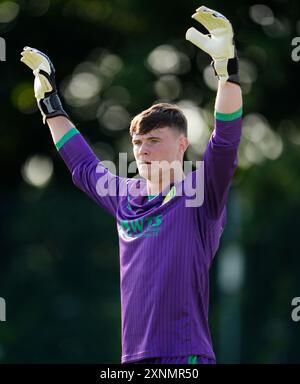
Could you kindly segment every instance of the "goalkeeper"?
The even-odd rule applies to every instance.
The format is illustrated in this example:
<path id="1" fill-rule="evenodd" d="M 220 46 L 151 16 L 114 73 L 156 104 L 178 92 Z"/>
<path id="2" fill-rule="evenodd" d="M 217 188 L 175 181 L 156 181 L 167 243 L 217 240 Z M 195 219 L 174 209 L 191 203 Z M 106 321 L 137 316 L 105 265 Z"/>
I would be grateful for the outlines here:
<path id="1" fill-rule="evenodd" d="M 232 25 L 223 15 L 202 5 L 192 17 L 205 27 L 210 34 L 205 35 L 191 27 L 186 34 L 186 39 L 210 55 L 215 73 L 219 80 L 215 106 L 214 130 L 203 154 L 204 166 L 204 203 L 197 207 L 186 207 L 186 196 L 177 193 L 190 175 L 194 180 L 199 174 L 199 169 L 185 176 L 183 172 L 183 156 L 189 144 L 187 137 L 187 122 L 183 113 L 176 105 L 165 103 L 156 104 L 139 114 L 131 121 L 130 130 L 134 154 L 141 179 L 122 178 L 112 174 L 95 155 L 62 107 L 55 83 L 55 70 L 49 58 L 38 50 L 28 47 L 23 49 L 21 61 L 32 69 L 35 77 L 34 84 L 35 96 L 44 121 L 49 127 L 57 150 L 71 172 L 73 183 L 104 209 L 116 218 L 119 240 L 120 258 L 122 363 L 216 363 L 208 322 L 209 288 L 209 270 L 218 247 L 221 234 L 226 223 L 226 203 L 232 177 L 237 165 L 237 152 L 241 133 L 242 99 L 239 77 L 238 59 L 234 43 Z M 177 161 L 180 165 L 178 172 L 158 168 L 163 161 L 170 163 Z"/>

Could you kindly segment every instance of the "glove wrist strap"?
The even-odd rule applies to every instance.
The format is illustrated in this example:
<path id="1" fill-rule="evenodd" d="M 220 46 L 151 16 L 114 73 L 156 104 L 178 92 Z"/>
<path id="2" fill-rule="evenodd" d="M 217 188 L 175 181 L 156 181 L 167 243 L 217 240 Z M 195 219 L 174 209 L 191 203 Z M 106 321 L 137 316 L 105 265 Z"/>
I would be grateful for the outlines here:
<path id="1" fill-rule="evenodd" d="M 44 97 L 43 99 L 39 100 L 38 105 L 43 117 L 43 123 L 45 124 L 47 118 L 49 118 L 59 116 L 64 116 L 68 118 L 69 118 L 68 114 L 65 112 L 63 108 L 57 92 L 53 92 Z"/>
<path id="2" fill-rule="evenodd" d="M 228 77 L 227 81 L 230 82 L 240 85 L 239 66 L 239 64 L 237 56 L 235 54 L 235 57 L 228 60 L 228 66 L 227 64 L 228 73 L 229 77 Z"/>
<path id="3" fill-rule="evenodd" d="M 239 61 L 236 50 L 235 48 L 235 56 L 232 58 L 228 59 L 227 64 L 227 69 L 228 77 L 227 81 L 230 82 L 240 85 L 239 66 Z M 219 77 L 219 76 L 216 70 L 214 61 L 213 60 L 211 64 L 214 70 L 215 74 L 215 75 Z"/>

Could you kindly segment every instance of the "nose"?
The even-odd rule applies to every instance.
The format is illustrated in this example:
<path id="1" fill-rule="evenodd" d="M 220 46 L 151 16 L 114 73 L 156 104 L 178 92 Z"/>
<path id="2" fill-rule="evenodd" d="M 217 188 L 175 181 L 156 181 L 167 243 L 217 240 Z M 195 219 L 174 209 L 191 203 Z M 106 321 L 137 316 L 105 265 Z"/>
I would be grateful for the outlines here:
<path id="1" fill-rule="evenodd" d="M 141 144 L 138 150 L 138 154 L 140 155 L 144 155 L 144 154 L 148 155 L 149 153 L 149 149 L 147 143 L 148 142 L 145 142 Z"/>

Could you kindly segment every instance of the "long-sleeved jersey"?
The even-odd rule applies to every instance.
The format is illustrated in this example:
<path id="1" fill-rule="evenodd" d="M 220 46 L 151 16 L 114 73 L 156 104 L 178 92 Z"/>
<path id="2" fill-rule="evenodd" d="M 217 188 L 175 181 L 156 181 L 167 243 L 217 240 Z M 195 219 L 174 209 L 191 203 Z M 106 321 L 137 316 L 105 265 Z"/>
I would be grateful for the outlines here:
<path id="1" fill-rule="evenodd" d="M 55 146 L 71 172 L 74 183 L 100 206 L 115 217 L 119 239 L 121 314 L 122 363 L 137 361 L 145 358 L 156 357 L 198 355 L 215 359 L 208 321 L 209 295 L 209 269 L 219 245 L 219 241 L 226 222 L 226 202 L 231 180 L 237 165 L 237 151 L 241 134 L 242 108 L 235 113 L 226 115 L 215 113 L 214 130 L 207 145 L 202 159 L 204 163 L 204 177 L 201 182 L 204 192 L 204 199 L 201 205 L 189 204 L 191 187 L 197 185 L 197 177 L 202 176 L 199 168 L 191 172 L 181 181 L 171 185 L 170 191 L 166 196 L 163 192 L 153 197 L 147 196 L 147 187 L 145 179 L 123 178 L 111 173 L 96 156 L 80 133 L 73 127 Z"/>

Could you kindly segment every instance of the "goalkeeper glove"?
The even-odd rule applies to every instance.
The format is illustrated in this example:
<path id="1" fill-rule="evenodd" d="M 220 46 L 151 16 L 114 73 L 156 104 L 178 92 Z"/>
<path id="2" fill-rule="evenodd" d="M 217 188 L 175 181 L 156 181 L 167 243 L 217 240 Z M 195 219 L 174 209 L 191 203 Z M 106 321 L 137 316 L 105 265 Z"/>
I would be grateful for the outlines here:
<path id="1" fill-rule="evenodd" d="M 29 47 L 24 47 L 24 48 L 21 54 L 21 61 L 33 70 L 33 74 L 35 75 L 34 86 L 35 97 L 36 97 L 38 106 L 43 116 L 43 123 L 45 124 L 47 118 L 62 116 L 69 118 L 68 114 L 64 111 L 57 92 L 55 81 L 55 70 L 53 65 L 48 56 L 36 49 Z"/>
<path id="2" fill-rule="evenodd" d="M 215 11 L 204 6 L 200 6 L 192 16 L 196 20 L 202 24 L 209 32 L 208 36 L 203 34 L 192 27 L 187 30 L 186 35 L 186 39 L 188 40 L 211 56 L 213 60 L 211 64 L 214 68 L 215 74 L 223 84 L 227 81 L 235 83 L 240 85 L 239 74 L 239 69 L 237 53 L 234 45 L 232 25 L 226 17 Z"/>

